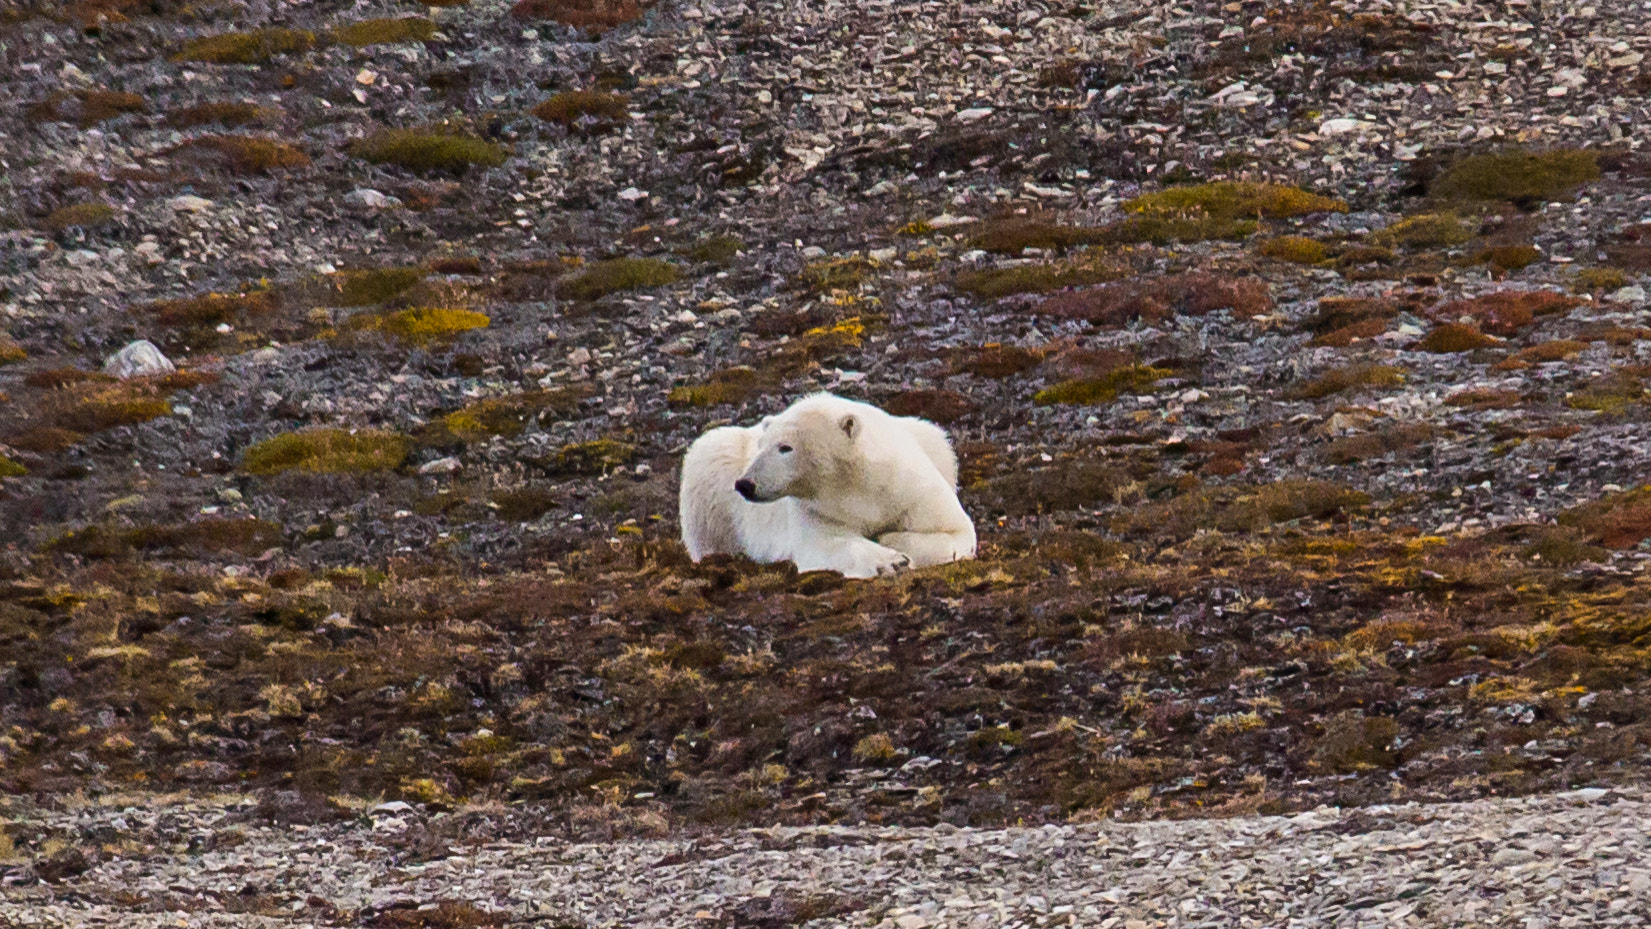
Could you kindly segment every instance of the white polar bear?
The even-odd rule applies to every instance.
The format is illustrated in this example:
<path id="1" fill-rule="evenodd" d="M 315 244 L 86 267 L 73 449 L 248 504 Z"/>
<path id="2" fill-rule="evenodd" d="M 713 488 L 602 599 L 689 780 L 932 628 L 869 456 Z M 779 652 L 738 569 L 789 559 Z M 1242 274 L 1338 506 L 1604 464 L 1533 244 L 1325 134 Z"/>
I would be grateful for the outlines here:
<path id="1" fill-rule="evenodd" d="M 860 578 L 974 557 L 976 529 L 956 496 L 957 461 L 943 429 L 915 417 L 895 417 L 873 406 L 821 392 L 805 398 L 755 426 L 714 428 L 695 441 L 685 454 L 680 494 L 681 535 L 694 562 L 714 553 L 744 554 L 761 563 L 791 560 L 800 571 L 829 570 Z"/>

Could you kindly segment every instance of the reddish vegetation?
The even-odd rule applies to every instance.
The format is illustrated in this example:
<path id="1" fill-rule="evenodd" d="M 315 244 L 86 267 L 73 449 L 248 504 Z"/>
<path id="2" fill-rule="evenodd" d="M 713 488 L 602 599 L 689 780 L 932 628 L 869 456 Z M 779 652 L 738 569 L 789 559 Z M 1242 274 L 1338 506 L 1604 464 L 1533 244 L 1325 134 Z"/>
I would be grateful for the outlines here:
<path id="1" fill-rule="evenodd" d="M 513 17 L 521 21 L 550 20 L 578 28 L 605 30 L 636 20 L 642 15 L 642 9 L 637 0 L 520 0 L 510 9 Z"/>
<path id="2" fill-rule="evenodd" d="M 1547 290 L 1527 291 L 1496 291 L 1470 299 L 1450 302 L 1435 308 L 1431 314 L 1438 320 L 1452 322 L 1470 321 L 1486 333 L 1498 336 L 1510 336 L 1531 325 L 1537 317 L 1564 312 L 1583 303 L 1579 298 Z"/>
<path id="3" fill-rule="evenodd" d="M 974 411 L 974 404 L 958 391 L 948 390 L 917 389 L 903 392 L 890 398 L 883 405 L 889 413 L 899 416 L 917 416 L 942 424 L 948 424 Z"/>
<path id="4" fill-rule="evenodd" d="M 1108 326 L 1119 326 L 1135 320 L 1161 321 L 1174 315 L 1201 316 L 1217 310 L 1230 309 L 1234 317 L 1242 319 L 1269 312 L 1273 306 L 1268 283 L 1256 278 L 1235 278 L 1200 272 L 1129 280 L 1090 289 L 1061 293 L 1048 298 L 1035 308 L 1036 313 L 1071 319 L 1081 319 Z"/>

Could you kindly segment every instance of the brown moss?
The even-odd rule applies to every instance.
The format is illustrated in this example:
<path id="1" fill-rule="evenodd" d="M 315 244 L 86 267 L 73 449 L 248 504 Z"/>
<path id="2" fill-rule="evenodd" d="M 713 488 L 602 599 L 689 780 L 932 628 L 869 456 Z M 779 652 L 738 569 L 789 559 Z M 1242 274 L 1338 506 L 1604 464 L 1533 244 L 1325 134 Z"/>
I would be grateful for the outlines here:
<path id="1" fill-rule="evenodd" d="M 1234 317 L 1244 319 L 1267 313 L 1273 308 L 1269 285 L 1258 278 L 1236 278 L 1201 272 L 1141 278 L 1092 289 L 1055 295 L 1041 302 L 1032 312 L 1069 319 L 1081 319 L 1102 325 L 1119 326 L 1135 320 L 1158 322 L 1176 315 L 1203 316 L 1216 310 L 1229 309 Z"/>
<path id="2" fill-rule="evenodd" d="M 984 299 L 993 300 L 1022 293 L 1044 293 L 1068 287 L 1091 285 L 1116 280 L 1127 275 L 1127 268 L 1086 257 L 1081 261 L 962 271 L 954 278 L 953 285 L 957 290 Z"/>
<path id="3" fill-rule="evenodd" d="M 757 371 L 748 367 L 733 367 L 714 372 L 704 383 L 673 388 L 669 395 L 669 401 L 674 407 L 703 407 L 740 404 L 754 394 L 760 388 L 760 379 Z"/>
<path id="4" fill-rule="evenodd" d="M 1125 245 L 1148 244 L 1163 246 L 1179 243 L 1192 243 L 1213 240 L 1242 240 L 1254 234 L 1259 227 L 1254 220 L 1200 215 L 1191 216 L 1150 214 L 1133 216 L 1107 224 L 1095 233 L 1098 243 L 1109 245 Z"/>
<path id="5" fill-rule="evenodd" d="M 1493 346 L 1500 344 L 1497 340 L 1471 327 L 1453 323 L 1445 323 L 1435 327 L 1414 345 L 1413 349 L 1433 353 L 1460 353 Z"/>
<path id="6" fill-rule="evenodd" d="M 1476 233 L 1476 225 L 1450 212 L 1441 212 L 1415 215 L 1403 218 L 1372 234 L 1369 239 L 1374 244 L 1387 247 L 1430 248 L 1448 247 L 1468 242 Z"/>
<path id="7" fill-rule="evenodd" d="M 968 239 L 969 247 L 1000 254 L 1017 255 L 1027 248 L 1061 251 L 1080 246 L 1096 244 L 1102 242 L 1102 230 L 1061 224 L 1042 214 L 1000 217 L 984 224 L 985 228 Z"/>
<path id="8" fill-rule="evenodd" d="M 157 324 L 170 328 L 206 327 L 269 315 L 277 310 L 278 302 L 270 291 L 258 290 L 239 294 L 210 293 L 182 299 L 158 301 L 133 308 L 133 312 L 152 317 Z"/>
<path id="9" fill-rule="evenodd" d="M 1135 476 L 1117 464 L 1089 459 L 1069 459 L 1042 468 L 1020 469 L 967 487 L 964 495 L 969 509 L 1011 517 L 1066 511 L 1099 503 L 1115 503 L 1137 486 Z"/>
<path id="10" fill-rule="evenodd" d="M 615 293 L 657 288 L 675 282 L 680 274 L 676 266 L 668 262 L 652 258 L 617 258 L 593 263 L 582 273 L 562 283 L 559 292 L 570 299 L 593 300 Z"/>
<path id="11" fill-rule="evenodd" d="M 858 255 L 853 255 L 843 258 L 827 259 L 809 264 L 799 275 L 801 282 L 816 292 L 823 293 L 857 288 L 860 284 L 874 276 L 882 267 L 880 262 Z"/>
<path id="12" fill-rule="evenodd" d="M 1003 379 L 1027 371 L 1041 363 L 1045 353 L 1039 350 L 991 343 L 977 348 L 964 348 L 954 349 L 950 358 L 950 368 L 953 373 L 967 373 L 993 379 Z"/>
<path id="13" fill-rule="evenodd" d="M 1157 381 L 1173 374 L 1171 370 L 1133 364 L 1096 378 L 1066 381 L 1039 391 L 1033 398 L 1037 405 L 1092 405 L 1112 402 L 1121 392 L 1150 393 Z"/>
<path id="14" fill-rule="evenodd" d="M 1566 401 L 1567 405 L 1574 409 L 1596 411 L 1606 413 L 1615 413 L 1645 398 L 1644 384 L 1638 377 L 1622 372 L 1616 372 L 1595 380 L 1569 396 Z"/>
<path id="15" fill-rule="evenodd" d="M 257 64 L 267 62 L 277 56 L 304 53 L 316 45 L 316 35 L 309 31 L 272 27 L 245 32 L 234 32 L 196 38 L 189 41 L 173 56 L 173 60 L 226 64 Z"/>
<path id="16" fill-rule="evenodd" d="M 1404 382 L 1404 369 L 1382 365 L 1352 365 L 1330 369 L 1312 380 L 1290 391 L 1288 395 L 1291 399 L 1306 400 L 1315 400 L 1358 388 L 1371 387 L 1384 388 L 1401 386 Z"/>
<path id="17" fill-rule="evenodd" d="M 1491 246 L 1475 252 L 1469 261 L 1476 264 L 1488 263 L 1500 270 L 1506 271 L 1519 270 L 1542 259 L 1542 252 L 1533 246 L 1527 245 Z"/>
<path id="18" fill-rule="evenodd" d="M 347 270 L 325 274 L 322 280 L 326 292 L 319 295 L 327 306 L 356 307 L 382 303 L 411 288 L 429 273 L 423 268 L 413 266 Z"/>
<path id="19" fill-rule="evenodd" d="M 297 147 L 275 140 L 248 136 L 226 135 L 196 137 L 179 148 L 214 153 L 233 174 L 259 174 L 277 170 L 305 167 L 311 164 L 311 158 Z"/>
<path id="20" fill-rule="evenodd" d="M 1367 717 L 1357 710 L 1346 710 L 1325 722 L 1322 734 L 1313 743 L 1312 765 L 1321 769 L 1343 773 L 1391 767 L 1398 761 L 1393 745 L 1400 732 L 1397 722 L 1386 716 Z"/>
<path id="21" fill-rule="evenodd" d="M 7 437 L 6 444 L 17 449 L 38 454 L 54 454 L 72 447 L 84 439 L 82 434 L 66 429 L 53 426 L 34 426 Z"/>
<path id="22" fill-rule="evenodd" d="M 1479 200 L 1502 200 L 1518 202 L 1543 201 L 1567 198 L 1581 185 L 1600 178 L 1597 152 L 1577 149 L 1558 149 L 1540 153 L 1513 150 L 1464 158 L 1454 163 L 1429 186 L 1429 193 L 1437 197 Z"/>
<path id="23" fill-rule="evenodd" d="M 1508 290 L 1489 293 L 1470 299 L 1451 302 L 1438 307 L 1432 314 L 1437 319 L 1455 322 L 1471 322 L 1477 324 L 1484 332 L 1500 336 L 1512 336 L 1533 322 L 1536 317 L 1559 314 L 1581 304 L 1578 298 L 1547 290 L 1525 291 Z"/>
<path id="24" fill-rule="evenodd" d="M 426 266 L 432 273 L 446 275 L 466 275 L 473 276 L 482 274 L 484 270 L 483 262 L 478 257 L 461 255 L 450 255 L 431 258 L 426 262 Z"/>
<path id="25" fill-rule="evenodd" d="M 728 266 L 740 252 L 745 249 L 745 243 L 738 237 L 723 235 L 705 237 L 683 250 L 681 254 L 693 261 L 721 266 Z"/>
<path id="26" fill-rule="evenodd" d="M 1350 464 L 1409 450 L 1433 437 L 1435 428 L 1426 424 L 1401 424 L 1372 432 L 1340 438 L 1328 444 L 1324 451 L 1325 456 L 1331 463 L 1341 465 Z"/>
<path id="27" fill-rule="evenodd" d="M 1156 215 L 1203 215 L 1218 219 L 1280 219 L 1320 212 L 1346 212 L 1348 208 L 1344 201 L 1325 197 L 1290 186 L 1250 182 L 1221 181 L 1212 183 L 1175 187 L 1135 198 L 1122 204 L 1124 211 Z"/>
<path id="28" fill-rule="evenodd" d="M 25 360 L 28 356 L 27 351 L 8 337 L 0 336 L 0 365 L 12 364 Z"/>
<path id="29" fill-rule="evenodd" d="M 1587 349 L 1587 343 L 1573 340 L 1554 340 L 1533 345 L 1519 352 L 1517 356 L 1520 360 L 1535 364 L 1563 361 L 1576 355 Z"/>
<path id="30" fill-rule="evenodd" d="M 228 552 L 251 556 L 284 545 L 284 534 L 279 524 L 253 518 L 207 518 L 184 524 L 164 526 L 156 525 L 141 527 L 126 534 L 125 542 L 139 551 L 173 551 L 195 555 Z"/>
<path id="31" fill-rule="evenodd" d="M 268 475 L 294 470 L 316 473 L 351 473 L 393 469 L 400 466 L 410 452 L 410 442 L 406 437 L 389 432 L 369 429 L 355 431 L 324 427 L 278 435 L 249 447 L 244 454 L 242 466 L 249 474 Z"/>
<path id="32" fill-rule="evenodd" d="M 495 167 L 504 163 L 509 153 L 504 146 L 470 136 L 447 132 L 412 129 L 385 129 L 351 143 L 348 150 L 352 156 L 376 163 L 396 165 L 416 171 L 437 171 L 461 172 L 473 166 Z"/>
<path id="33" fill-rule="evenodd" d="M 518 0 L 511 8 L 510 15 L 519 21 L 550 20 L 574 27 L 600 32 L 631 22 L 641 17 L 643 11 L 637 0 Z"/>
<path id="34" fill-rule="evenodd" d="M 613 439 L 600 439 L 592 441 L 567 445 L 538 462 L 551 476 L 600 475 L 634 461 L 638 453 L 636 445 Z"/>
<path id="35" fill-rule="evenodd" d="M 250 124 L 270 121 L 278 115 L 276 110 L 254 104 L 241 102 L 206 102 L 169 111 L 166 117 L 167 124 L 173 128 L 182 129 L 213 123 L 232 128 Z"/>
<path id="36" fill-rule="evenodd" d="M 1620 289 L 1628 285 L 1628 277 L 1624 271 L 1616 268 L 1584 268 L 1577 271 L 1572 282 L 1572 291 L 1578 293 L 1596 293 Z"/>
<path id="37" fill-rule="evenodd" d="M 535 522 L 560 504 L 557 497 L 552 491 L 532 487 L 495 493 L 491 499 L 495 511 L 500 518 L 510 522 Z"/>
<path id="38" fill-rule="evenodd" d="M 954 390 L 934 389 L 914 389 L 901 392 L 887 399 L 881 406 L 892 415 L 919 417 L 943 425 L 949 424 L 973 412 L 975 405 L 969 398 Z"/>
<path id="39" fill-rule="evenodd" d="M 359 328 L 378 329 L 409 345 L 424 346 L 439 342 L 449 342 L 464 332 L 490 326 L 490 318 L 482 313 L 465 309 L 446 307 L 416 307 L 389 313 L 352 318 L 352 322 Z"/>
<path id="40" fill-rule="evenodd" d="M 1197 487 L 1167 502 L 1141 505 L 1115 518 L 1113 524 L 1114 530 L 1135 534 L 1162 535 L 1174 538 L 1189 538 L 1201 531 L 1253 532 L 1272 524 L 1311 518 L 1323 520 L 1355 513 L 1369 505 L 1369 495 L 1338 483 L 1309 480 L 1285 480 L 1266 485 L 1245 487 Z"/>
<path id="41" fill-rule="evenodd" d="M 581 401 L 590 394 L 585 388 L 561 388 L 553 390 L 539 390 L 480 400 L 443 417 L 440 422 L 447 433 L 463 442 L 481 441 L 496 436 L 512 437 L 520 434 L 530 421 L 551 414 L 570 416 L 577 410 Z"/>
<path id="42" fill-rule="evenodd" d="M 127 425 L 139 424 L 171 413 L 171 406 L 164 400 L 151 397 L 135 396 L 122 388 L 88 396 L 71 402 L 52 414 L 52 425 L 75 433 L 90 434 Z"/>
<path id="43" fill-rule="evenodd" d="M 1389 319 L 1373 316 L 1324 333 L 1313 338 L 1309 344 L 1316 347 L 1346 347 L 1360 340 L 1372 339 L 1385 333 L 1389 325 Z"/>
<path id="44" fill-rule="evenodd" d="M 1256 248 L 1257 253 L 1265 257 L 1298 264 L 1315 264 L 1328 260 L 1329 250 L 1325 244 L 1314 239 L 1298 236 L 1280 236 L 1263 241 Z"/>
<path id="45" fill-rule="evenodd" d="M 1571 508 L 1557 515 L 1556 520 L 1560 525 L 1579 529 L 1589 534 L 1590 538 L 1612 549 L 1624 549 L 1633 547 L 1651 536 L 1651 484 L 1603 496 L 1597 500 Z"/>
<path id="46" fill-rule="evenodd" d="M 535 107 L 533 112 L 538 118 L 572 128 L 611 129 L 629 120 L 629 101 L 622 95 L 591 91 L 565 91 L 557 94 Z"/>
<path id="47" fill-rule="evenodd" d="M 89 202 L 60 208 L 47 216 L 43 222 L 44 227 L 53 232 L 60 232 L 70 228 L 94 229 L 112 223 L 118 214 L 113 208 L 103 203 Z"/>
<path id="48" fill-rule="evenodd" d="M 103 89 L 89 89 L 71 93 L 63 91 L 55 92 L 42 101 L 29 106 L 25 114 L 31 122 L 77 122 L 81 128 L 87 128 L 128 114 L 147 112 L 147 104 L 143 97 L 135 93 L 114 91 Z"/>
<path id="49" fill-rule="evenodd" d="M 61 389 L 79 383 L 89 382 L 102 383 L 113 383 L 117 379 L 104 373 L 71 367 L 36 370 L 25 376 L 24 381 L 28 386 L 50 389 Z"/>
<path id="50" fill-rule="evenodd" d="M 338 42 L 359 48 L 379 44 L 390 44 L 427 41 L 437 32 L 435 23 L 423 17 L 409 16 L 403 17 L 370 19 L 349 24 L 332 30 L 332 37 Z"/>
<path id="51" fill-rule="evenodd" d="M 1516 391 L 1487 388 L 1474 388 L 1453 393 L 1444 399 L 1447 406 L 1478 410 L 1507 409 L 1517 406 L 1522 398 Z"/>

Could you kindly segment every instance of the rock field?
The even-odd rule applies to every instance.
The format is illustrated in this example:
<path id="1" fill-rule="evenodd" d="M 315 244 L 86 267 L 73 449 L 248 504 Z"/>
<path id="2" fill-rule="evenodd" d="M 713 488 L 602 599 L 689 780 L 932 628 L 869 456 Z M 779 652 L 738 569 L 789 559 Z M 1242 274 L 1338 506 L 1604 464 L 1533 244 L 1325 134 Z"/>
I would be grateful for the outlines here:
<path id="1" fill-rule="evenodd" d="M 1637 2 L 1098 2 L 391 0 L 21 0 L 0 6 L 0 885 L 0 925 L 304 922 L 383 926 L 570 925 L 965 925 L 1018 919 L 1028 925 L 1603 925 L 1646 915 L 1643 835 L 1616 831 L 1651 769 L 1651 147 L 1651 4 Z M 864 583 L 727 559 L 692 565 L 675 536 L 676 467 L 685 446 L 711 424 L 752 421 L 823 388 L 947 425 L 982 542 L 980 559 Z M 317 835 L 353 855 L 315 905 L 260 850 L 312 861 Z M 517 867 L 590 888 L 617 875 L 657 896 L 508 895 Z M 459 867 L 449 844 L 492 875 L 444 896 L 419 876 Z M 1137 842 L 1165 866 L 1120 876 Z M 994 860 L 995 897 L 959 889 Z M 1389 864 L 1417 841 L 1415 887 Z M 1039 851 L 1005 865 L 994 848 L 1024 841 Z M 1245 887 L 1246 847 L 1273 863 Z"/>

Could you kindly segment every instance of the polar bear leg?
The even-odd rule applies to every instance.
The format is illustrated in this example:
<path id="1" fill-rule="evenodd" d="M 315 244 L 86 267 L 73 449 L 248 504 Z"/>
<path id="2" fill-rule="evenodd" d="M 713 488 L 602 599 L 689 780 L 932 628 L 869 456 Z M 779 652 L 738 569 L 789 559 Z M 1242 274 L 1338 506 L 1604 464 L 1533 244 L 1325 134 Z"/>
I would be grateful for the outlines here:
<path id="1" fill-rule="evenodd" d="M 809 521 L 807 529 L 799 534 L 791 553 L 794 562 L 799 572 L 826 570 L 836 571 L 850 578 L 867 578 L 893 573 L 909 566 L 911 561 L 904 553 L 836 528 Z"/>
<path id="2" fill-rule="evenodd" d="M 877 539 L 878 544 L 902 552 L 910 558 L 912 566 L 920 568 L 974 557 L 976 542 L 974 533 L 971 529 L 966 531 L 940 532 L 898 532 L 886 533 Z"/>

